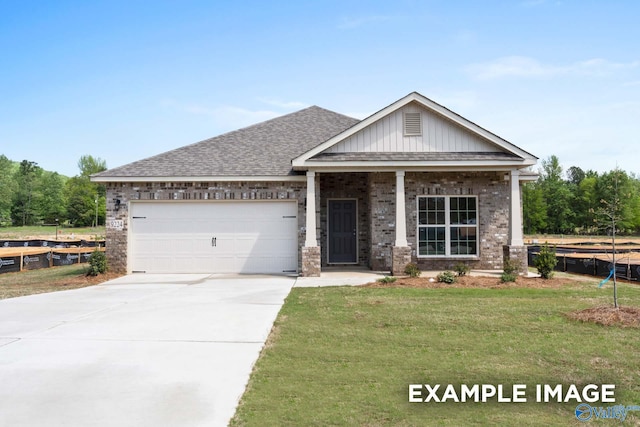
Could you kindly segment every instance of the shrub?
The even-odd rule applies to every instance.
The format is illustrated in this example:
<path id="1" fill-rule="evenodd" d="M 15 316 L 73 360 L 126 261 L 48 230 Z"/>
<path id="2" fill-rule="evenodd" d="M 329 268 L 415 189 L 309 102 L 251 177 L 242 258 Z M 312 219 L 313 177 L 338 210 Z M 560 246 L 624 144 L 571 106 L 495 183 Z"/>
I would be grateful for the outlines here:
<path id="1" fill-rule="evenodd" d="M 556 252 L 555 245 L 553 248 L 549 246 L 549 244 L 545 242 L 535 260 L 534 264 L 542 278 L 549 279 L 553 277 L 553 271 L 557 263 Z"/>
<path id="2" fill-rule="evenodd" d="M 460 277 L 465 276 L 470 271 L 470 267 L 464 263 L 460 262 L 461 263 L 457 263 L 454 267 L 454 270 L 457 274 Z"/>
<path id="3" fill-rule="evenodd" d="M 394 283 L 397 279 L 396 277 L 390 276 L 385 276 L 385 277 L 378 279 L 377 282 L 384 283 Z"/>
<path id="4" fill-rule="evenodd" d="M 421 273 L 421 271 L 417 265 L 418 264 L 413 263 L 409 263 L 405 268 L 404 273 L 413 278 L 419 277 Z"/>
<path id="5" fill-rule="evenodd" d="M 96 249 L 92 254 L 89 260 L 89 269 L 87 273 L 88 276 L 95 276 L 106 273 L 108 268 L 107 261 L 105 253 Z"/>
<path id="6" fill-rule="evenodd" d="M 516 280 L 518 276 L 516 273 L 511 273 L 503 272 L 500 277 L 502 283 L 511 282 L 516 282 Z"/>
<path id="7" fill-rule="evenodd" d="M 516 260 L 509 259 L 505 259 L 503 265 L 503 272 L 501 275 L 501 282 L 505 283 L 506 282 L 515 282 L 518 276 L 518 272 L 520 269 L 521 264 L 520 261 Z"/>
<path id="8" fill-rule="evenodd" d="M 453 272 L 449 271 L 444 271 L 437 276 L 437 281 L 443 283 L 452 284 L 456 282 L 457 281 L 457 277 L 456 276 Z"/>

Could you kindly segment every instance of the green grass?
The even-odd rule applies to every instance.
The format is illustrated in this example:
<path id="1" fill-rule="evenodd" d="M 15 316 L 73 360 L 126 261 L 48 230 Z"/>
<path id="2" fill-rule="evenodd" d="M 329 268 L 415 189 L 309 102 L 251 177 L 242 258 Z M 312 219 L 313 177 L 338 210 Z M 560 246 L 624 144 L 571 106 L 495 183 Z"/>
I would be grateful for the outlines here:
<path id="1" fill-rule="evenodd" d="M 611 304 L 611 289 L 598 289 L 592 284 L 577 284 L 561 289 L 420 289 L 343 287 L 329 288 L 293 288 L 276 321 L 271 336 L 255 367 L 246 391 L 231 426 L 386 426 L 551 425 L 584 425 L 573 416 L 577 403 L 535 403 L 535 384 L 616 384 L 617 404 L 640 405 L 640 330 L 578 323 L 566 319 L 564 313 L 601 304 Z M 449 384 L 527 384 L 529 403 L 408 403 L 408 384 Z M 620 284 L 620 304 L 640 306 L 640 287 Z M 631 412 L 625 425 L 639 425 L 640 413 Z M 612 421 L 591 420 L 593 425 L 611 425 Z"/>
<path id="2" fill-rule="evenodd" d="M 29 271 L 0 274 L 0 299 L 9 298 L 28 295 L 83 287 L 91 284 L 89 281 L 83 280 L 88 270 L 88 264 L 75 264 L 77 265 L 55 267 Z"/>
<path id="3" fill-rule="evenodd" d="M 51 239 L 54 239 L 56 235 L 56 225 L 52 226 L 23 226 L 0 227 L 0 239 L 23 239 L 35 236 L 50 236 Z M 72 233 L 76 235 L 93 235 L 104 239 L 105 233 L 105 227 L 85 227 L 71 228 L 59 226 L 57 229 L 61 236 L 68 239 Z"/>

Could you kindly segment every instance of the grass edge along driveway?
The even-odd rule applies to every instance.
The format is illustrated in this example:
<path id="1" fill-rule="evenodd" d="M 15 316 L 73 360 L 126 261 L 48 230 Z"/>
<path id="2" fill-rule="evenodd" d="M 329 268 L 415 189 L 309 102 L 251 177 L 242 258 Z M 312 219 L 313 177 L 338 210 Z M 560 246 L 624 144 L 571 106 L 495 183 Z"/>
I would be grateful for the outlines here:
<path id="1" fill-rule="evenodd" d="M 562 385 L 616 384 L 615 404 L 640 405 L 640 331 L 636 328 L 605 327 L 568 320 L 563 313 L 611 302 L 611 289 L 598 289 L 594 284 L 570 283 L 562 289 L 429 289 L 340 287 L 330 288 L 294 288 L 283 306 L 231 424 L 235 426 L 268 426 L 272 425 L 311 426 L 342 425 L 366 426 L 483 425 L 584 425 L 574 417 L 577 403 L 535 403 L 536 384 Z M 408 403 L 408 384 L 503 384 L 509 391 L 512 384 L 527 384 L 527 403 Z M 620 305 L 640 306 L 640 286 L 620 285 Z M 640 412 L 629 412 L 625 424 L 639 425 Z M 604 426 L 618 420 L 594 420 L 589 423 Z"/>

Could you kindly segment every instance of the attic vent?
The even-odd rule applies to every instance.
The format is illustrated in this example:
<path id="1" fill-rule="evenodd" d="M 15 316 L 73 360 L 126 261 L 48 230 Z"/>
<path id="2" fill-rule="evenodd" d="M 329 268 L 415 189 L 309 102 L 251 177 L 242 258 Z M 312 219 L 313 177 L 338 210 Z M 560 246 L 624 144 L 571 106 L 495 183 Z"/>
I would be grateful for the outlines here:
<path id="1" fill-rule="evenodd" d="M 409 136 L 422 135 L 421 116 L 419 112 L 404 112 L 404 135 Z"/>

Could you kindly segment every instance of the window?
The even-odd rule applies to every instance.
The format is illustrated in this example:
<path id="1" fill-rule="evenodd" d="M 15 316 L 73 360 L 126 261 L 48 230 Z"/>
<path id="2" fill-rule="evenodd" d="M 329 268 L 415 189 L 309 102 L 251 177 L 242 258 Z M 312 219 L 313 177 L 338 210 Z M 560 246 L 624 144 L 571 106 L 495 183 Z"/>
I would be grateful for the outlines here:
<path id="1" fill-rule="evenodd" d="M 453 196 L 426 196 L 418 198 L 418 257 L 441 256 L 478 256 L 477 198 L 467 196 L 463 197 Z"/>

